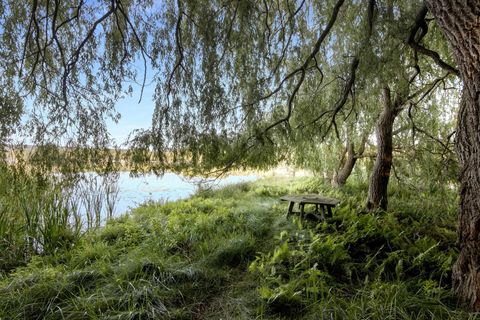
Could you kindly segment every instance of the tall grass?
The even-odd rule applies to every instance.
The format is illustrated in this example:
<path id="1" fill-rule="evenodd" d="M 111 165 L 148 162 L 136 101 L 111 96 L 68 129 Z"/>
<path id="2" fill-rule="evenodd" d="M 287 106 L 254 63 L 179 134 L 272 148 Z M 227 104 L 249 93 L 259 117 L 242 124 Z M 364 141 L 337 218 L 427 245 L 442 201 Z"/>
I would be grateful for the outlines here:
<path id="1" fill-rule="evenodd" d="M 92 228 L 99 226 L 103 218 L 111 218 L 118 195 L 118 190 L 114 180 L 110 177 L 101 180 L 96 178 L 90 181 L 83 179 L 80 184 L 77 177 L 69 178 L 52 175 L 44 175 L 37 172 L 30 172 L 21 167 L 13 167 L 1 164 L 0 171 L 0 273 L 9 272 L 18 266 L 25 265 L 34 255 L 51 255 L 63 250 L 69 250 L 78 242 L 84 232 Z"/>
<path id="2" fill-rule="evenodd" d="M 0 318 L 31 319 L 91 318 L 96 319 L 474 319 L 475 315 L 463 312 L 457 305 L 450 287 L 451 266 L 455 258 L 455 210 L 445 205 L 440 197 L 456 197 L 448 193 L 425 193 L 391 188 L 391 210 L 387 212 L 367 213 L 362 210 L 366 191 L 365 185 L 352 183 L 339 191 L 315 179 L 278 180 L 231 186 L 218 190 L 203 190 L 191 199 L 162 204 L 150 203 L 134 210 L 131 215 L 109 221 L 105 227 L 96 229 L 81 238 L 70 250 L 35 258 L 25 267 L 0 280 Z M 337 197 L 343 201 L 332 217 L 321 223 L 286 217 L 286 204 L 279 202 L 278 197 L 283 194 L 305 192 Z"/>
<path id="3" fill-rule="evenodd" d="M 100 175 L 91 174 L 88 173 L 81 176 L 81 178 L 75 183 L 71 187 L 75 198 L 79 200 L 81 209 L 84 213 L 86 225 L 86 229 L 96 228 L 100 227 L 105 221 L 111 219 L 114 215 L 119 194 L 118 181 L 118 173 L 111 173 Z"/>

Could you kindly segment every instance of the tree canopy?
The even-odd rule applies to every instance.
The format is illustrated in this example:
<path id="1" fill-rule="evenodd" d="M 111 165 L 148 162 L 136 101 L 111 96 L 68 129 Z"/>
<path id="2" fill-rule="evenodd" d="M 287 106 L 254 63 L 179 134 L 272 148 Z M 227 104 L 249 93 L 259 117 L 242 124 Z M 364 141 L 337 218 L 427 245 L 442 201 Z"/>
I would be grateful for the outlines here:
<path id="1" fill-rule="evenodd" d="M 295 136 L 323 141 L 332 130 L 339 136 L 343 122 L 362 113 L 364 118 L 379 112 L 376 101 L 384 84 L 388 83 L 396 93 L 408 90 L 410 78 L 421 70 L 413 85 L 419 87 L 441 75 L 442 70 L 431 66 L 431 58 L 420 54 L 423 42 L 438 49 L 447 64 L 451 62 L 444 39 L 435 26 L 426 34 L 414 34 L 415 19 L 422 5 L 406 1 L 295 1 L 161 1 L 75 1 L 71 3 L 37 0 L 20 4 L 10 1 L 1 1 L 0 16 L 4 52 L 1 66 L 9 92 L 13 92 L 27 102 L 23 111 L 28 118 L 29 136 L 37 143 L 54 142 L 69 146 L 106 146 L 109 142 L 105 119 L 118 119 L 115 102 L 132 92 L 131 80 L 144 85 L 147 69 L 153 69 L 157 86 L 155 97 L 155 110 L 151 128 L 131 136 L 137 160 L 146 160 L 160 170 L 193 167 L 206 171 L 221 167 L 250 166 L 259 167 L 272 165 L 290 153 L 284 146 Z M 413 51 L 408 43 L 416 44 Z"/>

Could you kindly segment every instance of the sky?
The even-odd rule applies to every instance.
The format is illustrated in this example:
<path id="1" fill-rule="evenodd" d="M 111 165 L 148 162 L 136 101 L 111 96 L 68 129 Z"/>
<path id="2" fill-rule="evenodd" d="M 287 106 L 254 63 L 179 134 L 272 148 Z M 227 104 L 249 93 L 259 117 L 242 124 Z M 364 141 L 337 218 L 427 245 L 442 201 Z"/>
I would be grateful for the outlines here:
<path id="1" fill-rule="evenodd" d="M 131 132 L 136 129 L 148 129 L 151 125 L 152 115 L 154 110 L 155 104 L 153 100 L 153 96 L 155 89 L 155 83 L 150 83 L 145 86 L 142 100 L 139 104 L 140 94 L 140 86 L 135 86 L 132 95 L 121 100 L 116 103 L 116 109 L 121 115 L 119 122 L 115 123 L 110 120 L 107 123 L 108 130 L 115 141 L 120 144 L 125 142 Z"/>

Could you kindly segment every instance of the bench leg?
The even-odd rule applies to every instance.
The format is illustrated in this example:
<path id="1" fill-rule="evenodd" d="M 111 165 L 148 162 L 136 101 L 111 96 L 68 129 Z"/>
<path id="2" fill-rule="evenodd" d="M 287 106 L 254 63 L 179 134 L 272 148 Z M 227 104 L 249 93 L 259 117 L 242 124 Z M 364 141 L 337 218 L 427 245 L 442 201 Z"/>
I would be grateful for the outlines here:
<path id="1" fill-rule="evenodd" d="M 299 203 L 300 211 L 300 217 L 303 218 L 304 218 L 304 205 L 302 202 L 300 205 Z"/>
<path id="2" fill-rule="evenodd" d="M 321 205 L 322 212 L 321 216 L 324 221 L 325 218 L 325 206 L 323 205 Z"/>
<path id="3" fill-rule="evenodd" d="M 328 213 L 328 217 L 332 217 L 333 216 L 332 211 L 332 207 L 331 206 L 327 206 Z"/>
<path id="4" fill-rule="evenodd" d="M 293 210 L 294 202 L 290 202 L 287 214 L 287 217 L 293 213 Z"/>

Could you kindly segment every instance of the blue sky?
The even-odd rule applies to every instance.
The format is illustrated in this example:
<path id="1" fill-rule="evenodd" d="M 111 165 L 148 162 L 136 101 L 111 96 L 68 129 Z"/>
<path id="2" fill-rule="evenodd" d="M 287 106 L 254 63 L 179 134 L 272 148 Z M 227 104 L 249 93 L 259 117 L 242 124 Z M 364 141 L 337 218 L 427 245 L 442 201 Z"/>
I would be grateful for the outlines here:
<path id="1" fill-rule="evenodd" d="M 117 124 L 112 121 L 107 122 L 108 129 L 115 141 L 120 144 L 126 141 L 129 134 L 136 129 L 148 129 L 151 125 L 152 116 L 155 106 L 153 99 L 156 83 L 151 81 L 147 82 L 144 89 L 142 101 L 139 103 L 141 88 L 139 85 L 133 85 L 133 94 L 121 100 L 116 103 L 116 110 L 121 114 L 121 118 Z"/>

